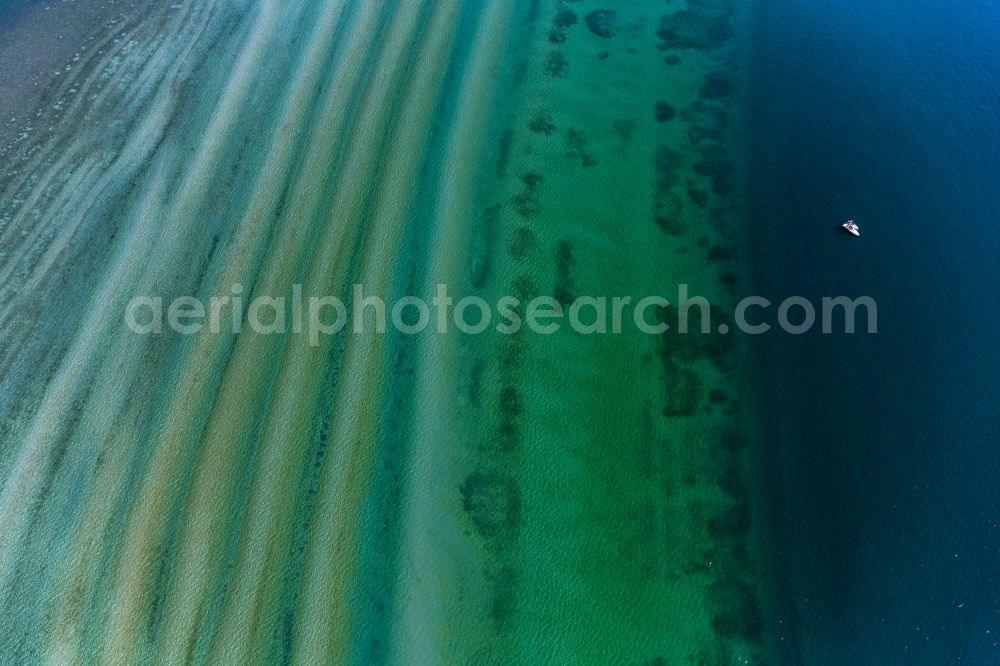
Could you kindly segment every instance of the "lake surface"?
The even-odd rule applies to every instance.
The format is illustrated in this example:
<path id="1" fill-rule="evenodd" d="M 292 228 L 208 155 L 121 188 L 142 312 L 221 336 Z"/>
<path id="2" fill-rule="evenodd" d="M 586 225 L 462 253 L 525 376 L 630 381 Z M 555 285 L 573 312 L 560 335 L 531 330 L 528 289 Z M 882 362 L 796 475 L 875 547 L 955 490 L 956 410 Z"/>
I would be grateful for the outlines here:
<path id="1" fill-rule="evenodd" d="M 399 663 L 788 664 L 995 663 L 1000 622 L 1000 557 L 997 254 L 998 31 L 1000 10 L 986 3 L 649 0 L 313 0 L 0 2 L 0 627 L 0 661 L 15 663 Z M 829 333 L 737 335 L 738 301 L 755 293 L 771 299 L 870 296 L 877 304 L 877 333 Z M 497 330 L 505 297 L 522 319 L 539 300 L 593 325 L 602 318 L 598 297 L 681 299 L 682 288 L 709 301 L 696 317 L 708 331 L 643 330 L 627 312 L 622 333 L 566 324 L 557 332 Z M 494 318 L 481 332 L 423 326 L 415 299 L 428 305 L 442 284 L 455 300 L 478 297 Z M 156 304 L 219 302 L 220 327 L 158 329 Z M 301 297 L 335 298 L 364 314 L 337 329 L 333 309 L 302 319 Z M 355 294 L 380 298 L 399 319 L 380 329 L 378 308 L 361 310 Z M 644 323 L 667 323 L 682 307 L 656 304 Z M 861 239 L 838 228 L 849 217 L 860 222 Z"/>
<path id="2" fill-rule="evenodd" d="M 997 389 L 1000 385 L 1000 351 L 996 339 L 1000 302 L 996 296 L 999 237 L 997 185 L 1000 97 L 997 86 L 1000 14 L 995 3 L 789 2 L 760 3 L 755 32 L 753 131 L 757 199 L 752 223 L 760 230 L 754 272 L 767 292 L 779 296 L 872 296 L 878 302 L 878 335 L 784 337 L 770 342 L 770 411 L 780 463 L 784 555 L 793 573 L 789 594 L 795 612 L 804 663 L 990 663 L 996 660 L 1000 615 L 1000 514 Z M 835 226 L 847 217 L 859 220 L 862 239 L 846 238 Z"/>

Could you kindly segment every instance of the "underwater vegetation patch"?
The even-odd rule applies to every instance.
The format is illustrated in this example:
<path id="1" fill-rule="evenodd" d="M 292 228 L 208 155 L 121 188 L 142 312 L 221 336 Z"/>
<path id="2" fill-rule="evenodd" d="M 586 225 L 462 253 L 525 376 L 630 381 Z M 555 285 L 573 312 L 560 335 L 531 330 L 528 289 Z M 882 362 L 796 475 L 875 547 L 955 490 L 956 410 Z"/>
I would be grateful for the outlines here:
<path id="1" fill-rule="evenodd" d="M 708 531 L 715 538 L 725 542 L 732 541 L 744 541 L 749 533 L 751 514 L 750 506 L 748 502 L 742 499 L 728 506 L 708 521 Z"/>
<path id="2" fill-rule="evenodd" d="M 492 272 L 494 248 L 498 231 L 499 217 L 502 208 L 502 204 L 496 204 L 484 210 L 478 224 L 474 225 L 472 233 L 472 242 L 470 250 L 470 270 L 472 285 L 475 289 L 481 289 L 486 286 Z"/>
<path id="3" fill-rule="evenodd" d="M 735 84 L 733 78 L 728 74 L 721 72 L 714 72 L 706 75 L 703 84 L 699 90 L 699 96 L 703 99 L 713 100 L 728 96 L 732 93 L 735 88 Z"/>
<path id="4" fill-rule="evenodd" d="M 590 167 L 596 165 L 596 161 L 588 149 L 588 142 L 587 137 L 584 131 L 577 129 L 571 128 L 567 130 L 565 139 L 566 145 L 564 153 L 569 159 L 575 160 L 579 160 L 583 167 Z"/>
<path id="5" fill-rule="evenodd" d="M 585 17 L 585 21 L 590 31 L 599 37 L 604 38 L 610 38 L 615 36 L 617 32 L 617 11 L 609 9 L 599 9 L 588 13 Z"/>
<path id="6" fill-rule="evenodd" d="M 738 465 L 734 463 L 727 466 L 726 470 L 721 474 L 717 480 L 717 485 L 728 495 L 735 500 L 742 501 L 749 499 L 749 489 L 740 472 Z"/>
<path id="7" fill-rule="evenodd" d="M 515 480 L 512 476 L 496 472 L 476 471 L 468 476 L 460 486 L 463 508 L 469 517 L 477 532 L 494 546 L 511 540 L 516 537 L 520 526 L 521 514 L 521 503 L 519 490 Z"/>
<path id="8" fill-rule="evenodd" d="M 728 394 L 724 390 L 717 388 L 712 388 L 709 392 L 708 398 L 710 403 L 716 405 L 724 404 L 728 402 L 729 398 Z"/>
<path id="9" fill-rule="evenodd" d="M 539 296 L 540 292 L 530 276 L 526 275 L 521 275 L 514 279 L 511 291 L 511 295 L 518 299 L 522 305 Z"/>
<path id="10" fill-rule="evenodd" d="M 654 164 L 656 177 L 656 188 L 658 194 L 667 192 L 674 185 L 677 180 L 682 161 L 680 153 L 671 149 L 669 146 L 661 144 L 657 147 L 654 160 Z"/>
<path id="11" fill-rule="evenodd" d="M 567 37 L 566 32 L 567 29 L 578 23 L 578 17 L 575 11 L 566 6 L 564 2 L 561 2 L 558 10 L 553 20 L 553 24 L 548 36 L 549 43 L 560 44 L 566 41 Z"/>
<path id="12" fill-rule="evenodd" d="M 466 394 L 471 404 L 475 406 L 480 406 L 485 368 L 485 363 L 482 358 L 476 357 L 470 368 Z"/>
<path id="13" fill-rule="evenodd" d="M 541 8 L 541 0 L 529 0 L 528 10 L 525 19 L 525 23 L 528 24 L 534 23 L 537 19 Z"/>
<path id="14" fill-rule="evenodd" d="M 702 50 L 710 50 L 720 47 L 732 37 L 732 31 L 729 20 L 729 12 L 695 2 L 688 2 L 688 9 L 661 16 L 657 35 L 661 41 L 660 49 L 677 48 L 692 48 Z"/>
<path id="15" fill-rule="evenodd" d="M 710 248 L 707 255 L 710 261 L 725 261 L 733 259 L 734 254 L 732 250 L 723 246 L 717 245 Z"/>
<path id="16" fill-rule="evenodd" d="M 615 119 L 612 123 L 612 128 L 614 132 L 619 138 L 624 145 L 630 142 L 637 127 L 637 123 L 634 119 L 628 118 L 621 119 Z"/>
<path id="17" fill-rule="evenodd" d="M 708 360 L 723 370 L 725 358 L 734 347 L 734 336 L 718 332 L 722 325 L 729 331 L 734 331 L 730 315 L 720 307 L 713 304 L 708 306 L 707 313 L 703 313 L 703 308 L 693 305 L 687 309 L 687 332 L 681 332 L 679 312 L 673 305 L 665 309 L 670 313 L 663 319 L 674 324 L 660 335 L 664 353 L 684 362 L 691 362 L 701 360 Z M 704 315 L 708 314 L 708 319 L 703 322 Z M 707 332 L 703 332 L 703 323 L 707 328 Z"/>
<path id="18" fill-rule="evenodd" d="M 502 389 L 499 398 L 499 409 L 504 416 L 515 418 L 521 415 L 523 411 L 523 404 L 516 389 L 508 386 Z"/>
<path id="19" fill-rule="evenodd" d="M 696 413 L 700 404 L 702 385 L 699 376 L 692 370 L 676 362 L 665 353 L 662 357 L 662 381 L 664 389 L 664 403 L 662 414 L 668 417 L 681 417 L 690 416 Z"/>
<path id="20" fill-rule="evenodd" d="M 682 218 L 684 207 L 679 196 L 670 191 L 658 194 L 654 212 L 654 220 L 664 233 L 675 237 L 682 236 L 687 230 L 687 225 Z"/>
<path id="21" fill-rule="evenodd" d="M 554 49 L 547 54 L 544 62 L 543 71 L 547 76 L 554 78 L 563 78 L 568 75 L 569 62 L 561 51 Z"/>
<path id="22" fill-rule="evenodd" d="M 510 241 L 508 245 L 508 251 L 511 257 L 517 260 L 522 260 L 536 247 L 537 243 L 536 235 L 533 230 L 525 226 L 519 226 L 513 230 Z"/>
<path id="23" fill-rule="evenodd" d="M 737 658 L 733 655 L 727 644 L 721 641 L 715 641 L 701 645 L 696 651 L 690 653 L 687 657 L 689 663 L 696 666 L 730 666 L 738 662 Z"/>
<path id="24" fill-rule="evenodd" d="M 751 642 L 759 641 L 763 633 L 764 625 L 756 591 L 752 586 L 734 577 L 730 577 L 714 583 L 709 587 L 713 597 L 719 608 L 711 617 L 711 625 L 719 636 L 726 639 L 741 639 Z"/>
<path id="25" fill-rule="evenodd" d="M 655 152 L 654 163 L 656 177 L 655 184 L 654 219 L 658 226 L 666 233 L 673 236 L 682 235 L 686 230 L 686 226 L 682 220 L 683 204 L 680 199 L 671 189 L 678 180 L 682 159 L 680 154 L 665 145 L 660 145 Z"/>
<path id="26" fill-rule="evenodd" d="M 676 109 L 672 106 L 664 101 L 657 101 L 654 107 L 654 116 L 658 122 L 662 123 L 673 119 L 676 115 Z"/>
<path id="27" fill-rule="evenodd" d="M 550 113 L 544 109 L 540 109 L 533 114 L 529 121 L 528 126 L 531 132 L 539 134 L 550 135 L 555 132 L 556 128 Z"/>
<path id="28" fill-rule="evenodd" d="M 518 571 L 511 564 L 499 564 L 486 574 L 487 579 L 492 587 L 489 614 L 492 620 L 501 628 L 509 625 L 515 614 L 516 608 L 516 596 L 519 580 Z"/>
<path id="29" fill-rule="evenodd" d="M 504 129 L 499 140 L 498 151 L 498 155 L 495 170 L 497 177 L 501 179 L 505 177 L 511 153 L 513 138 L 513 133 L 510 127 Z"/>
<path id="30" fill-rule="evenodd" d="M 700 159 L 692 165 L 693 170 L 698 174 L 710 179 L 712 183 L 712 188 L 715 193 L 721 195 L 728 194 L 732 189 L 735 176 L 735 168 L 731 161 L 726 146 L 719 144 L 707 144 L 700 147 Z"/>
<path id="31" fill-rule="evenodd" d="M 523 411 L 523 404 L 518 390 L 510 384 L 502 388 L 499 397 L 498 406 L 500 414 L 500 420 L 497 431 L 498 437 L 498 448 L 503 451 L 514 451 L 519 447 L 521 440 L 521 431 L 519 419 Z"/>
<path id="32" fill-rule="evenodd" d="M 744 449 L 747 444 L 747 439 L 742 433 L 735 429 L 730 429 L 725 431 L 720 435 L 719 442 L 720 448 L 724 451 L 731 454 L 735 454 Z"/>
<path id="33" fill-rule="evenodd" d="M 575 11 L 561 3 L 560 7 L 555 16 L 553 22 L 554 27 L 563 29 L 578 24 L 578 17 Z"/>
<path id="34" fill-rule="evenodd" d="M 724 134 L 727 127 L 729 118 L 727 113 L 718 106 L 701 100 L 697 100 L 681 112 L 681 118 L 693 125 L 687 133 L 692 142 L 696 144 L 706 139 L 720 143 L 724 138 Z"/>
<path id="35" fill-rule="evenodd" d="M 517 336 L 513 336 L 501 347 L 500 358 L 500 364 L 503 371 L 510 373 L 515 373 L 523 367 L 525 352 L 525 347 L 522 339 Z M 524 306 L 522 304 L 514 309 L 523 314 Z M 509 450 L 507 443 L 501 443 L 504 449 Z"/>
<path id="36" fill-rule="evenodd" d="M 556 269 L 556 281 L 554 291 L 554 298 L 565 307 L 570 305 L 575 299 L 574 293 L 575 289 L 572 272 L 576 264 L 572 244 L 568 241 L 564 240 L 559 242 L 555 253 Z"/>
<path id="37" fill-rule="evenodd" d="M 693 10 L 702 13 L 724 17 L 728 17 L 734 12 L 736 5 L 736 0 L 688 0 L 688 7 Z"/>
<path id="38" fill-rule="evenodd" d="M 687 182 L 686 192 L 689 199 L 693 204 L 700 208 L 705 208 L 709 202 L 709 194 L 697 187 L 690 181 Z"/>
<path id="39" fill-rule="evenodd" d="M 527 172 L 521 176 L 522 189 L 516 194 L 512 198 L 515 208 L 519 214 L 525 217 L 531 216 L 539 212 L 540 206 L 538 199 L 538 189 L 544 179 L 541 175 L 535 172 Z"/>

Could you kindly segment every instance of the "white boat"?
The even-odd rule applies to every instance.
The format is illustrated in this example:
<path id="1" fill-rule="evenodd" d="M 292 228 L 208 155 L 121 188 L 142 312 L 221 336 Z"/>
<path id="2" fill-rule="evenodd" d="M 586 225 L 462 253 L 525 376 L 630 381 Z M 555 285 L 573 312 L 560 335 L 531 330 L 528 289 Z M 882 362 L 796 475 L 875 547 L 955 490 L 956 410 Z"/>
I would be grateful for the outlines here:
<path id="1" fill-rule="evenodd" d="M 848 221 L 841 225 L 844 230 L 853 235 L 860 238 L 860 233 L 858 225 L 852 220 L 848 220 Z"/>

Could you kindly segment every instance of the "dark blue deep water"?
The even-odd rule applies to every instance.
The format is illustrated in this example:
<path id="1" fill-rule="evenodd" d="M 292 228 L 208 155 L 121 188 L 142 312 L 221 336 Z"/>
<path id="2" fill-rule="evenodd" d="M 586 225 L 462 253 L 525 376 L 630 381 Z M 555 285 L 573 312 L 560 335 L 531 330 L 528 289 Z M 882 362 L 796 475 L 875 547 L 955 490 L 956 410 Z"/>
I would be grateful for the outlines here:
<path id="1" fill-rule="evenodd" d="M 985 0 L 946 2 L 923 0 L 779 0 L 759 2 L 752 86 L 755 181 L 756 276 L 765 294 L 777 301 L 786 296 L 869 295 L 878 301 L 877 335 L 770 335 L 762 342 L 773 439 L 776 494 L 782 527 L 783 553 L 789 570 L 787 622 L 799 661 L 810 664 L 1000 664 L 1000 198 L 1000 3 Z M 847 217 L 859 220 L 863 237 L 855 240 L 836 228 Z"/>

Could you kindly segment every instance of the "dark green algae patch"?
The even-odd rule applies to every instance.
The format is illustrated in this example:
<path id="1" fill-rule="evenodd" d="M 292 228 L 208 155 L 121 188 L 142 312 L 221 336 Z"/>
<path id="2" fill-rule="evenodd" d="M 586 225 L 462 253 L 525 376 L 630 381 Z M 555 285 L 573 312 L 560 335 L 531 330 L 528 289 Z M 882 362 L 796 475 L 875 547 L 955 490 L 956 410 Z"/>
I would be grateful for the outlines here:
<path id="1" fill-rule="evenodd" d="M 705 51 L 710 51 L 725 45 L 733 36 L 730 19 L 735 7 L 735 0 L 688 0 L 688 8 L 677 12 L 662 15 L 656 35 L 662 40 L 660 48 L 690 48 Z"/>

